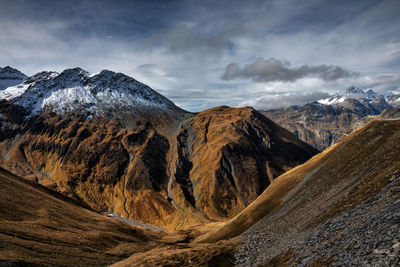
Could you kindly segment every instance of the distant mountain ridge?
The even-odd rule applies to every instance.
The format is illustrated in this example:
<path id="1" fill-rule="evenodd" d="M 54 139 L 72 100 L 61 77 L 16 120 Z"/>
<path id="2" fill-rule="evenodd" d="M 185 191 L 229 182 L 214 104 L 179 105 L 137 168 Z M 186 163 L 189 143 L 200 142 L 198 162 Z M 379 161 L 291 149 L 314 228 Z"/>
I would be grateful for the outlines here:
<path id="1" fill-rule="evenodd" d="M 393 108 L 393 106 L 387 102 L 385 96 L 377 94 L 371 89 L 365 91 L 359 88 L 353 87 L 349 87 L 342 93 L 336 94 L 331 97 L 306 104 L 302 106 L 293 106 L 270 110 L 263 111 L 262 113 L 280 125 L 289 130 L 302 140 L 312 145 L 321 151 L 334 144 L 339 141 L 353 130 L 353 125 L 359 121 L 364 117 L 370 115 L 378 115 L 384 110 Z M 397 97 L 393 96 L 390 103 L 397 101 Z"/>
<path id="2" fill-rule="evenodd" d="M 340 94 L 340 93 L 335 94 L 331 97 L 325 99 L 321 99 L 317 101 L 318 103 L 326 105 L 331 105 L 343 103 L 345 100 L 350 99 L 355 99 L 359 100 L 363 99 L 364 101 L 368 100 L 366 101 L 373 103 L 375 99 L 379 99 L 383 98 L 386 102 L 386 98 L 382 95 L 376 93 L 371 89 L 366 90 L 368 91 L 364 91 L 363 89 L 352 86 L 348 88 L 347 88 L 344 93 Z"/>

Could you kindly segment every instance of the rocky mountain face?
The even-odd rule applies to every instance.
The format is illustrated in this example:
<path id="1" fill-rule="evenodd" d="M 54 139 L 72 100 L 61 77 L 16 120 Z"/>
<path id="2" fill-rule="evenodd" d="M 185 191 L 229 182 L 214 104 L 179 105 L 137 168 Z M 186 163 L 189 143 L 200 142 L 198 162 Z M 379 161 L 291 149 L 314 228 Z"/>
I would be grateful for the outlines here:
<path id="1" fill-rule="evenodd" d="M 353 131 L 354 125 L 364 117 L 368 115 L 379 115 L 383 110 L 393 108 L 386 100 L 384 96 L 378 95 L 370 89 L 365 93 L 362 89 L 351 87 L 346 90 L 344 94 L 336 95 L 330 98 L 324 99 L 301 106 L 294 106 L 271 110 L 263 111 L 263 114 L 293 133 L 299 138 L 321 151 L 343 139 L 348 134 Z"/>
<path id="2" fill-rule="evenodd" d="M 7 66 L 5 67 L 0 67 L 0 90 L 2 90 L 8 87 L 13 86 L 19 84 L 25 79 L 27 78 L 27 76 L 18 70 Z"/>
<path id="3" fill-rule="evenodd" d="M 353 126 L 353 130 L 356 130 L 368 124 L 370 121 L 375 120 L 395 119 L 396 119 L 400 118 L 400 107 L 398 107 L 396 108 L 388 109 L 384 110 L 381 114 L 377 115 L 369 115 L 364 117 L 360 120 L 356 122 Z"/>
<path id="4" fill-rule="evenodd" d="M 277 176 L 312 157 L 317 151 L 252 108 L 239 108 L 219 107 L 196 114 L 189 113 L 177 107 L 170 101 L 147 86 L 123 74 L 105 71 L 93 75 L 79 68 L 66 70 L 59 74 L 54 72 L 42 72 L 25 79 L 19 84 L 0 91 L 0 166 L 85 203 L 94 209 L 171 229 L 183 227 L 190 224 L 232 217 L 252 202 Z"/>
<path id="5" fill-rule="evenodd" d="M 400 107 L 400 94 L 393 94 L 387 97 L 387 101 L 391 106 L 396 107 Z"/>
<path id="6" fill-rule="evenodd" d="M 400 244 L 399 240 L 400 226 L 400 142 L 400 119 L 373 121 L 361 129 L 352 133 L 337 144 L 317 155 L 305 163 L 285 173 L 276 179 L 254 202 L 235 217 L 220 224 L 202 236 L 198 237 L 197 242 L 211 242 L 235 237 L 240 244 L 236 254 L 236 266 L 398 266 L 400 262 Z"/>

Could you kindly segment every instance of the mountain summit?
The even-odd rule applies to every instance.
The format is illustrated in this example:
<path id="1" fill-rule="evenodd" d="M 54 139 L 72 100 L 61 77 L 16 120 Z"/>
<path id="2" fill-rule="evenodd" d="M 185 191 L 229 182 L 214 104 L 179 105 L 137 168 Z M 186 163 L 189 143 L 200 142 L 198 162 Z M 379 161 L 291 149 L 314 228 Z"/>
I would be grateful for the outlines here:
<path id="1" fill-rule="evenodd" d="M 37 115 L 41 112 L 48 109 L 56 113 L 61 114 L 72 112 L 86 113 L 89 115 L 99 115 L 109 117 L 113 114 L 125 111 L 132 113 L 139 113 L 145 110 L 153 110 L 170 111 L 181 110 L 169 100 L 149 87 L 126 75 L 106 70 L 93 74 L 79 68 L 67 69 L 60 73 L 54 72 L 41 72 L 33 76 L 26 79 L 20 84 L 7 88 L 0 92 L 0 99 L 5 99 L 17 105 L 24 107 L 30 115 Z"/>
<path id="2" fill-rule="evenodd" d="M 25 79 L 27 78 L 27 76 L 18 70 L 8 66 L 5 67 L 0 67 L 0 90 L 2 90 L 8 87 L 16 85 L 20 83 Z"/>
<path id="3" fill-rule="evenodd" d="M 356 100 L 364 99 L 369 101 L 373 101 L 376 99 L 381 98 L 385 99 L 383 95 L 379 95 L 376 93 L 371 89 L 367 90 L 369 91 L 364 91 L 363 89 L 352 86 L 348 88 L 347 88 L 344 93 L 340 94 L 336 94 L 331 97 L 324 99 L 318 100 L 317 102 L 321 104 L 328 105 L 340 104 L 350 99 L 358 99 Z"/>

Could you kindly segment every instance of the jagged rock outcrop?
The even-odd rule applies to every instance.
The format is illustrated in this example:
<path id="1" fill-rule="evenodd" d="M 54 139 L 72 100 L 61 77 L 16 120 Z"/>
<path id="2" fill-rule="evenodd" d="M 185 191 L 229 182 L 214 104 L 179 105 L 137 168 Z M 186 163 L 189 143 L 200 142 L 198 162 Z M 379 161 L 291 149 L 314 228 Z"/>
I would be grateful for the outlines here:
<path id="1" fill-rule="evenodd" d="M 180 228 L 190 224 L 231 217 L 239 212 L 254 200 L 269 184 L 275 177 L 312 157 L 317 151 L 251 108 L 237 108 L 219 107 L 195 114 L 180 109 L 167 99 L 146 86 L 127 76 L 106 71 L 93 75 L 77 68 L 60 73 L 40 73 L 25 80 L 17 92 L 8 88 L 4 91 L 0 109 L 0 165 L 13 172 L 84 202 L 96 210 L 115 214 L 136 220 L 168 228 Z M 56 107 L 57 99 L 62 102 Z"/>

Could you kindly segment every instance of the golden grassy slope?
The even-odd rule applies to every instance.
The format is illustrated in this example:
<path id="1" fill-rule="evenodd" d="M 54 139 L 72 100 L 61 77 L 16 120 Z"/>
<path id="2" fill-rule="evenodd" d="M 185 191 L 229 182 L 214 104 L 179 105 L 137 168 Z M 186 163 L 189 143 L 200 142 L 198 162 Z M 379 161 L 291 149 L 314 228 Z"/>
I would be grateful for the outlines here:
<path id="1" fill-rule="evenodd" d="M 195 242 L 213 242 L 234 237 L 245 231 L 263 217 L 267 217 L 273 213 L 280 219 L 285 218 L 293 219 L 295 217 L 300 218 L 298 224 L 302 227 L 309 227 L 333 215 L 356 205 L 379 192 L 381 188 L 387 184 L 389 179 L 388 173 L 400 168 L 400 120 L 386 120 L 382 121 L 373 121 L 363 128 L 350 134 L 343 141 L 315 156 L 304 164 L 289 171 L 277 178 L 253 203 L 232 219 L 197 238 Z"/>
<path id="2" fill-rule="evenodd" d="M 14 262 L 53 266 L 58 265 L 106 265 L 122 259 L 133 253 L 141 252 L 150 249 L 158 243 L 153 240 L 161 238 L 164 234 L 136 228 L 94 212 L 83 207 L 78 203 L 58 193 L 41 186 L 18 177 L 0 168 L 0 260 Z"/>

